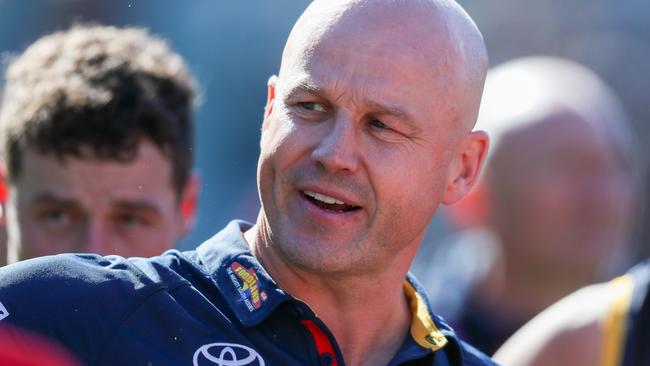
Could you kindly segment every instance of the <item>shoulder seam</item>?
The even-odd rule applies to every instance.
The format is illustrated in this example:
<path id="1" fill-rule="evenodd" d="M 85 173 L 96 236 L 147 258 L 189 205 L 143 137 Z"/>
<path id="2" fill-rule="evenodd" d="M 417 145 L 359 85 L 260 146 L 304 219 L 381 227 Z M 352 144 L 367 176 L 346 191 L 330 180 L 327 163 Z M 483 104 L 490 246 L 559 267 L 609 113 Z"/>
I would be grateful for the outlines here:
<path id="1" fill-rule="evenodd" d="M 125 310 L 119 322 L 116 326 L 112 334 L 107 338 L 106 347 L 97 353 L 97 355 L 92 364 L 99 364 L 99 361 L 104 357 L 105 353 L 111 344 L 113 340 L 119 332 L 123 326 L 139 308 L 143 306 L 150 298 L 161 291 L 165 291 L 169 292 L 174 290 L 180 287 L 189 285 L 188 281 L 180 281 L 176 286 L 170 287 L 165 286 L 160 284 L 153 289 L 151 291 L 149 294 L 143 296 L 141 300 L 136 302 Z"/>

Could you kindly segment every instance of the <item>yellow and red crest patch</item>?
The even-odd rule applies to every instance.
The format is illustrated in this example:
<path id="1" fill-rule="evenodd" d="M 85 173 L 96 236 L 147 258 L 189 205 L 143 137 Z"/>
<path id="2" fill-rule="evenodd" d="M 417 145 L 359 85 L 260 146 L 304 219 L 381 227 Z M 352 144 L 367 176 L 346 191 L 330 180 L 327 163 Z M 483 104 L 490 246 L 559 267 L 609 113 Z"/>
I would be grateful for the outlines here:
<path id="1" fill-rule="evenodd" d="M 247 269 L 237 262 L 233 262 L 227 271 L 232 281 L 240 295 L 242 300 L 246 305 L 249 311 L 253 311 L 260 308 L 262 302 L 266 300 L 267 297 L 265 292 L 260 289 L 259 279 L 253 268 Z"/>

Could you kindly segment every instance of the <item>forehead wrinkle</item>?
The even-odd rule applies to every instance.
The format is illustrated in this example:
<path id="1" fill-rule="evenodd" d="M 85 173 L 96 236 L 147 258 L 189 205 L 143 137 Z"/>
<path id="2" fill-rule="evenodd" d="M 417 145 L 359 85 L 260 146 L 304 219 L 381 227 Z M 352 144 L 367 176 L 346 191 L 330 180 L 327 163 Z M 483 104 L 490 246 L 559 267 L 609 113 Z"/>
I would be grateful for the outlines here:
<path id="1" fill-rule="evenodd" d="M 69 197 L 53 192 L 47 191 L 45 192 L 41 192 L 35 195 L 31 200 L 31 202 L 36 203 L 54 204 L 63 205 L 71 207 L 82 207 L 80 200 L 76 197 Z M 160 211 L 160 208 L 156 201 L 145 198 L 119 198 L 111 200 L 111 205 L 115 207 L 126 209 L 132 209 L 145 210 Z"/>
<path id="2" fill-rule="evenodd" d="M 306 77 L 296 81 L 287 83 L 288 84 L 285 91 L 284 90 L 285 99 L 290 99 L 295 98 L 298 94 L 303 93 L 307 93 L 315 95 L 320 95 L 324 94 L 322 88 L 315 83 L 310 79 L 310 78 Z"/>
<path id="3" fill-rule="evenodd" d="M 342 42 L 342 47 L 355 50 L 354 41 L 368 53 L 381 53 L 386 46 L 402 50 L 401 54 L 409 60 L 428 65 L 426 75 L 432 86 L 438 90 L 439 95 L 431 97 L 439 100 L 446 98 L 445 111 L 436 115 L 444 114 L 460 136 L 469 133 L 475 124 L 485 76 L 487 69 L 487 55 L 482 35 L 467 13 L 456 2 L 449 0 L 315 0 L 305 11 L 292 30 L 285 48 L 280 70 L 280 80 L 297 67 L 307 69 L 310 60 L 314 58 L 316 49 L 326 39 Z M 365 34 L 380 39 L 380 43 L 364 41 L 358 37 L 351 37 L 350 34 Z"/>
<path id="4" fill-rule="evenodd" d="M 379 114 L 392 116 L 405 122 L 413 128 L 416 128 L 415 124 L 415 120 L 411 113 L 405 108 L 396 103 L 385 102 L 370 98 L 369 93 L 357 92 L 351 99 L 351 103 L 357 106 L 364 106 L 371 114 Z M 293 99 L 299 94 L 304 92 L 336 102 L 340 101 L 350 90 L 345 88 L 341 88 L 341 92 L 337 95 L 332 97 L 326 87 L 322 87 L 307 77 L 298 81 L 293 85 L 289 85 L 285 98 L 288 99 Z"/>
<path id="5" fill-rule="evenodd" d="M 384 103 L 373 100 L 372 99 L 364 98 L 363 103 L 369 107 L 374 113 L 378 114 L 391 116 L 396 118 L 404 122 L 409 126 L 414 129 L 418 129 L 414 118 L 406 109 L 394 104 Z"/>

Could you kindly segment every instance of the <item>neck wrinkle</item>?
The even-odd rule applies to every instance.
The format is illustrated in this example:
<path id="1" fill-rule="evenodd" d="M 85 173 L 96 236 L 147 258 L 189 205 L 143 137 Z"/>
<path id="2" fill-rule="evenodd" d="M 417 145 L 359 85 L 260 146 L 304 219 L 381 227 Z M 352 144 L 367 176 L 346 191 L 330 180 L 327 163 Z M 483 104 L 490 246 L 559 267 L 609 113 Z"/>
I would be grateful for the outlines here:
<path id="1" fill-rule="evenodd" d="M 279 255 L 273 253 L 273 247 L 263 217 L 259 217 L 256 224 L 244 234 L 253 254 L 271 277 L 285 292 L 306 303 L 327 326 L 334 336 L 348 364 L 359 365 L 387 364 L 397 352 L 410 332 L 411 317 L 410 310 L 404 294 L 403 286 L 408 265 L 397 263 L 392 265 L 400 270 L 393 270 L 369 274 L 365 276 L 355 274 L 348 276 L 329 277 L 319 273 L 312 273 L 294 267 Z M 405 257 L 408 252 L 395 257 Z"/>

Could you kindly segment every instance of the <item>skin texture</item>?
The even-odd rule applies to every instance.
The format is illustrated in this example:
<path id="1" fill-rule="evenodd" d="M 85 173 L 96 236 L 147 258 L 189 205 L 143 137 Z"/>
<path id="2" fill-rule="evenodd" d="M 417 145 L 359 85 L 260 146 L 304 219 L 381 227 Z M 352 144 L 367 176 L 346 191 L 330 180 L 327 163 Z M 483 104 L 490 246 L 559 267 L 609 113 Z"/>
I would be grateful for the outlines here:
<path id="1" fill-rule="evenodd" d="M 308 303 L 332 330 L 341 348 L 347 365 L 385 365 L 398 349 L 407 333 L 410 315 L 402 291 L 402 283 L 428 222 L 440 203 L 452 203 L 462 197 L 475 180 L 487 147 L 487 136 L 479 132 L 470 132 L 476 117 L 486 66 L 485 50 L 480 34 L 466 14 L 454 2 L 437 1 L 315 1 L 296 23 L 285 48 L 279 76 L 271 78 L 262 134 L 258 178 L 262 208 L 256 226 L 244 233 L 254 252 L 274 279 L 288 292 Z M 313 192 L 331 197 L 358 208 L 348 212 L 336 212 L 320 208 L 305 196 L 305 192 Z M 381 302 L 371 301 L 379 294 L 383 295 Z"/>
<path id="2" fill-rule="evenodd" d="M 190 181 L 180 202 L 171 183 L 171 162 L 148 140 L 141 140 L 136 158 L 128 163 L 100 160 L 90 157 L 82 159 L 68 158 L 62 161 L 51 155 L 46 155 L 28 149 L 23 159 L 24 169 L 11 186 L 7 210 L 10 262 L 39 256 L 70 252 L 90 252 L 104 255 L 117 254 L 124 256 L 152 256 L 172 247 L 176 240 L 190 227 L 193 216 L 193 211 L 182 212 L 181 206 L 192 207 L 196 197 L 196 182 Z"/>

